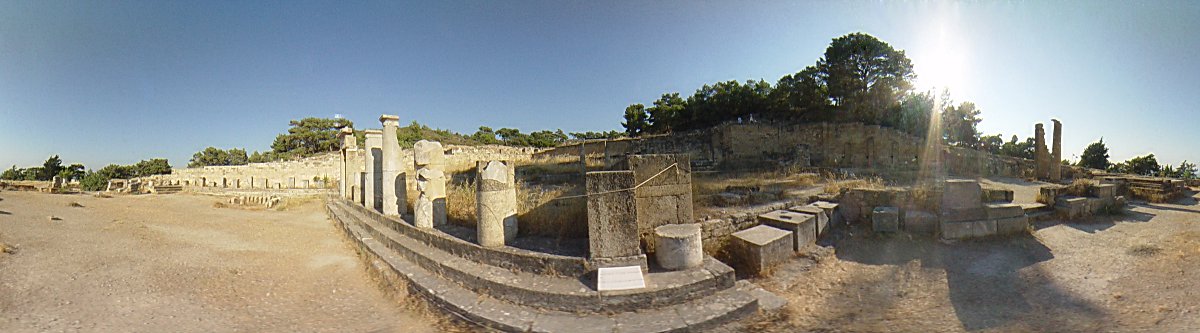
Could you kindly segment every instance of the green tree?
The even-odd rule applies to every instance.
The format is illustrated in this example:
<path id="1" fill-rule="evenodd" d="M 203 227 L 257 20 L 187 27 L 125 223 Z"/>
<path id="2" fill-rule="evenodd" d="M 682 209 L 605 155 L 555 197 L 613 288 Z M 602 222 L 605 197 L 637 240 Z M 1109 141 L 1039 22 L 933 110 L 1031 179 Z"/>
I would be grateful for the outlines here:
<path id="1" fill-rule="evenodd" d="M 18 169 L 14 164 L 10 169 L 4 171 L 0 176 L 0 180 L 22 180 L 22 169 Z"/>
<path id="2" fill-rule="evenodd" d="M 920 138 L 925 138 L 928 133 L 932 117 L 935 104 L 934 95 L 930 92 L 926 92 L 915 94 L 907 94 L 898 106 L 898 111 L 893 113 L 896 118 L 892 125 L 897 129 L 901 131 Z"/>
<path id="3" fill-rule="evenodd" d="M 624 117 L 625 121 L 622 124 L 627 134 L 632 137 L 640 136 L 645 130 L 649 128 L 648 117 L 643 104 L 632 104 L 625 109 Z M 503 137 L 502 133 L 499 134 Z"/>
<path id="4" fill-rule="evenodd" d="M 684 112 L 687 120 L 675 127 L 679 129 L 691 129 L 709 127 L 725 121 L 736 120 L 747 120 L 756 115 L 760 117 L 770 113 L 771 102 L 769 97 L 773 88 L 769 83 L 761 80 L 747 80 L 744 84 L 732 80 L 709 85 L 704 85 L 685 101 L 687 106 Z"/>
<path id="5" fill-rule="evenodd" d="M 1197 165 L 1193 163 L 1189 163 L 1187 160 L 1183 160 L 1177 168 L 1175 168 L 1176 172 L 1176 178 L 1188 180 L 1195 179 L 1197 178 Z"/>
<path id="6" fill-rule="evenodd" d="M 61 160 L 58 155 L 54 155 L 46 160 L 41 168 L 36 180 L 51 180 L 55 176 L 59 174 L 64 168 Z"/>
<path id="7" fill-rule="evenodd" d="M 667 133 L 671 132 L 673 128 L 677 127 L 680 123 L 687 107 L 686 101 L 680 97 L 679 93 L 664 94 L 657 100 L 653 102 L 653 106 L 645 110 L 648 115 L 648 127 L 645 132 L 654 133 Z"/>
<path id="8" fill-rule="evenodd" d="M 773 104 L 770 117 L 775 119 L 817 121 L 828 121 L 832 119 L 831 107 L 828 92 L 828 87 L 819 69 L 814 66 L 808 66 L 803 70 L 794 74 L 786 75 L 779 79 L 771 93 L 770 98 Z"/>
<path id="9" fill-rule="evenodd" d="M 1161 167 L 1152 153 L 1144 156 L 1135 157 L 1123 162 L 1112 165 L 1109 169 L 1110 171 L 1147 176 L 1153 176 L 1158 175 L 1161 170 Z"/>
<path id="10" fill-rule="evenodd" d="M 968 148 L 975 148 L 978 144 L 980 136 L 977 126 L 981 120 L 979 116 L 981 112 L 977 110 L 974 104 L 969 102 L 963 102 L 958 107 L 948 106 L 943 110 L 942 115 L 943 138 L 947 144 Z"/>
<path id="11" fill-rule="evenodd" d="M 294 120 L 289 123 L 288 133 L 278 135 L 271 146 L 273 151 L 280 154 L 303 156 L 307 156 L 318 153 L 337 151 L 340 147 L 340 142 L 337 137 L 340 128 L 346 126 L 353 126 L 349 120 L 337 118 L 336 119 L 308 117 L 300 120 Z"/>
<path id="12" fill-rule="evenodd" d="M 480 126 L 478 130 L 473 134 L 471 135 L 471 139 L 480 143 L 481 144 L 498 144 L 501 142 L 496 138 L 496 134 L 493 129 L 487 126 Z"/>
<path id="13" fill-rule="evenodd" d="M 157 159 L 143 160 L 129 167 L 131 173 L 136 177 L 143 177 L 153 175 L 166 174 L 170 174 L 172 170 L 167 159 L 155 158 Z"/>
<path id="14" fill-rule="evenodd" d="M 829 98 L 842 116 L 870 124 L 883 124 L 883 111 L 892 109 L 902 95 L 911 89 L 912 81 L 916 78 L 911 62 L 902 51 L 896 50 L 886 43 L 872 36 L 862 33 L 853 33 L 834 39 L 816 66 L 820 76 L 825 79 Z"/>
<path id="15" fill-rule="evenodd" d="M 1108 150 L 1104 143 L 1103 138 L 1102 137 L 1099 141 L 1089 144 L 1082 153 L 1078 165 L 1082 167 L 1105 170 L 1110 166 Z"/>
<path id="16" fill-rule="evenodd" d="M 1026 139 L 1025 141 L 1020 141 L 1016 135 L 1013 135 L 1010 141 L 1005 143 L 1001 146 L 1000 153 L 1002 155 L 1027 159 L 1034 159 L 1035 139 L 1031 137 Z"/>
<path id="17" fill-rule="evenodd" d="M 997 135 L 981 136 L 979 139 L 979 149 L 986 152 L 999 155 L 1003 146 L 1004 142 L 1002 138 L 1002 134 L 995 134 Z"/>
<path id="18" fill-rule="evenodd" d="M 590 131 L 586 132 L 574 132 L 568 133 L 573 139 L 578 140 L 584 140 L 607 139 L 614 139 L 619 138 L 624 135 L 621 131 L 611 130 L 610 131 L 598 132 L 594 132 Z"/>
<path id="19" fill-rule="evenodd" d="M 86 173 L 85 168 L 82 164 L 71 164 L 59 172 L 58 176 L 65 180 L 69 181 L 74 180 L 81 180 Z"/>
<path id="20" fill-rule="evenodd" d="M 250 162 L 248 158 L 247 154 L 245 150 L 240 148 L 232 148 L 227 151 L 228 159 L 226 165 L 245 165 Z"/>

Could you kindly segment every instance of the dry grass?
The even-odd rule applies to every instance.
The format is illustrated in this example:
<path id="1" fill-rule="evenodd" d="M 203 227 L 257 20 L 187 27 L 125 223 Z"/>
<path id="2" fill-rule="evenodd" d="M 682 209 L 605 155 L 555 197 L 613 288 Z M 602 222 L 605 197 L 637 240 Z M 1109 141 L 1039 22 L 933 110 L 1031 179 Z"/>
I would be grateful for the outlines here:
<path id="1" fill-rule="evenodd" d="M 1063 194 L 1082 197 L 1087 196 L 1089 187 L 1093 185 L 1093 181 L 1086 179 L 1075 179 L 1072 184 L 1068 185 L 1065 190 L 1066 191 L 1059 194 Z"/>
<path id="2" fill-rule="evenodd" d="M 520 234 L 559 237 L 580 237 L 586 235 L 586 198 L 557 199 L 571 194 L 571 188 L 562 186 L 534 186 L 518 180 L 516 192 L 518 221 Z M 477 220 L 476 211 L 476 186 L 472 181 L 449 185 L 447 191 L 447 214 L 450 222 L 474 228 Z"/>
<path id="3" fill-rule="evenodd" d="M 860 177 L 841 175 L 827 173 L 822 175 L 824 179 L 824 193 L 831 194 L 836 194 L 848 189 L 882 189 L 886 187 L 886 184 L 882 178 L 878 177 Z"/>
<path id="4" fill-rule="evenodd" d="M 816 184 L 820 178 L 819 174 L 809 173 L 763 172 L 736 175 L 702 176 L 693 174 L 693 195 L 698 197 L 709 196 L 726 191 L 729 187 L 738 187 L 757 188 L 761 191 L 770 192 L 781 192 L 787 188 L 795 188 L 811 186 Z"/>
<path id="5" fill-rule="evenodd" d="M 1146 257 L 1157 255 L 1163 251 L 1163 249 L 1159 247 L 1153 245 L 1147 244 L 1142 244 L 1131 247 L 1128 251 L 1130 255 Z"/>

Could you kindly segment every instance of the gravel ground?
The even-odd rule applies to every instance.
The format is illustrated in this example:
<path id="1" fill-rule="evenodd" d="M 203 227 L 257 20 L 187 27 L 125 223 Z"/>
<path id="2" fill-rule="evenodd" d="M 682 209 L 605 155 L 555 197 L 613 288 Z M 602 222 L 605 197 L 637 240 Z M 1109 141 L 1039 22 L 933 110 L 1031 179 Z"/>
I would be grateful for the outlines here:
<path id="1" fill-rule="evenodd" d="M 1121 216 L 1096 218 L 1076 223 L 1050 221 L 1037 223 L 1033 235 L 1002 239 L 949 243 L 901 235 L 879 236 L 862 229 L 842 229 L 820 252 L 778 267 L 770 277 L 754 281 L 790 300 L 782 314 L 750 320 L 747 327 L 756 331 L 781 332 L 809 331 L 824 332 L 1200 332 L 1200 206 L 1191 197 L 1176 204 L 1136 204 Z"/>
<path id="2" fill-rule="evenodd" d="M 56 195 L 26 192 L 0 192 L 0 247 L 13 248 L 0 254 L 0 332 L 88 331 L 93 332 L 419 332 L 436 330 L 427 311 L 407 306 L 403 296 L 386 296 L 370 278 L 354 252 L 324 215 L 319 202 L 314 200 L 280 211 L 221 208 L 217 198 L 184 194 L 101 197 L 86 195 Z"/>

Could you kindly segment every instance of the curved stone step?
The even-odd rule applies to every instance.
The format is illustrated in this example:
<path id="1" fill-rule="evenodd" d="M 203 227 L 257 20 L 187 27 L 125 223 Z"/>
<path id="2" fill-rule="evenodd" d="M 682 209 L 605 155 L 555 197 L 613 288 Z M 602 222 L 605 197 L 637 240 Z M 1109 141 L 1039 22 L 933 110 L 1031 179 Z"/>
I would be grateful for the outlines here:
<path id="1" fill-rule="evenodd" d="M 686 271 L 664 272 L 651 272 L 646 275 L 647 287 L 643 289 L 620 291 L 595 291 L 593 279 L 585 278 L 542 275 L 510 270 L 463 259 L 402 235 L 359 213 L 335 204 L 331 213 L 340 219 L 352 219 L 370 237 L 408 261 L 457 283 L 477 293 L 484 294 L 503 301 L 539 308 L 577 312 L 612 312 L 633 310 L 650 306 L 664 306 L 684 303 L 734 286 L 735 277 L 733 269 L 711 258 L 706 258 L 704 266 Z"/>
<path id="2" fill-rule="evenodd" d="M 341 228 L 368 262 L 368 266 L 390 285 L 406 287 L 410 294 L 420 295 L 434 305 L 476 325 L 508 332 L 569 332 L 574 333 L 599 332 L 703 332 L 758 311 L 758 300 L 752 293 L 759 288 L 745 281 L 738 281 L 735 286 L 686 303 L 661 307 L 645 307 L 635 311 L 625 311 L 608 314 L 579 314 L 534 308 L 501 301 L 476 293 L 425 269 L 407 260 L 390 250 L 379 240 L 375 239 L 361 226 L 334 218 L 334 222 Z M 333 206 L 326 206 L 331 216 L 336 214 Z"/>
<path id="3" fill-rule="evenodd" d="M 371 220 L 382 223 L 399 233 L 459 257 L 499 267 L 539 274 L 554 275 L 577 276 L 584 274 L 591 270 L 590 266 L 585 258 L 550 254 L 509 247 L 493 248 L 484 248 L 476 244 L 460 239 L 437 230 L 427 230 L 418 228 L 406 221 L 393 217 L 388 217 L 356 204 L 351 204 L 344 200 L 336 199 L 335 203 L 366 216 Z"/>

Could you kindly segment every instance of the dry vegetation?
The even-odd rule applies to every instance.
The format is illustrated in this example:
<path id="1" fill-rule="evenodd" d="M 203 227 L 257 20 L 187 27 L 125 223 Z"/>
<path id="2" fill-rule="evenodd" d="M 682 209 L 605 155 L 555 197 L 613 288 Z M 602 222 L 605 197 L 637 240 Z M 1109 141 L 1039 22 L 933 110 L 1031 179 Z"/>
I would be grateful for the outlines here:
<path id="1" fill-rule="evenodd" d="M 886 187 L 885 181 L 881 178 L 876 176 L 872 177 L 860 177 L 834 174 L 830 173 L 825 173 L 821 176 L 824 180 L 824 193 L 831 194 L 839 193 L 845 190 L 854 189 L 882 189 Z"/>
<path id="2" fill-rule="evenodd" d="M 534 185 L 524 181 L 518 181 L 516 192 L 518 221 L 520 234 L 559 237 L 586 237 L 586 200 L 581 197 L 565 198 L 578 194 L 574 187 L 550 185 Z M 447 213 L 449 221 L 465 226 L 474 227 L 476 222 L 476 187 L 473 181 L 454 184 L 450 184 L 447 190 Z"/>

